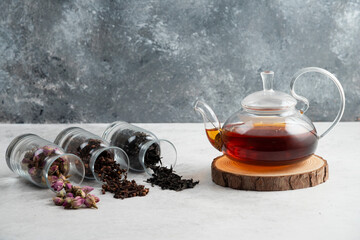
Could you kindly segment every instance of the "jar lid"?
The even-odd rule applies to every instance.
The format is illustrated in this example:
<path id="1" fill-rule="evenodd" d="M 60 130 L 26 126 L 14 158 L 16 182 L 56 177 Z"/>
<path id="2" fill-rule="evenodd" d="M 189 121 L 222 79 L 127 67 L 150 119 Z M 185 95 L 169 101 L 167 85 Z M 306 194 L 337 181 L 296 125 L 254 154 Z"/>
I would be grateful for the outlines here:
<path id="1" fill-rule="evenodd" d="M 295 106 L 297 102 L 295 98 L 283 92 L 273 90 L 273 85 L 274 71 L 266 71 L 261 73 L 263 84 L 264 90 L 253 93 L 244 98 L 241 103 L 244 108 L 254 110 L 272 111 L 283 110 Z"/>

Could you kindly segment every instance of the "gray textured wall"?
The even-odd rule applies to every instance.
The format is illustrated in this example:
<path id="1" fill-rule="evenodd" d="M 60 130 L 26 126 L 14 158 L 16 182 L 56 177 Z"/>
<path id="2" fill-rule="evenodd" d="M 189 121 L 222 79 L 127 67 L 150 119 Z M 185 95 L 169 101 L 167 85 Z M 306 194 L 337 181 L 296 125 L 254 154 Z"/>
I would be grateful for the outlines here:
<path id="1" fill-rule="evenodd" d="M 212 106 L 222 121 L 240 107 L 240 100 L 250 93 L 261 89 L 260 70 L 274 70 L 276 79 L 275 88 L 288 92 L 290 77 L 300 68 L 310 66 L 323 67 L 336 74 L 344 86 L 347 99 L 347 106 L 343 120 L 352 121 L 360 116 L 360 1 L 262 1 L 174 0 L 112 1 L 78 0 L 72 1 L 56 0 L 1 0 L 0 5 L 0 122 L 109 122 L 120 119 L 135 122 L 189 122 L 200 121 L 200 117 L 192 111 L 191 105 L 197 97 L 204 99 Z M 308 116 L 317 121 L 332 121 L 337 111 L 339 97 L 334 86 L 325 79 L 314 75 L 307 75 L 299 85 L 298 90 L 310 99 L 311 105 Z"/>

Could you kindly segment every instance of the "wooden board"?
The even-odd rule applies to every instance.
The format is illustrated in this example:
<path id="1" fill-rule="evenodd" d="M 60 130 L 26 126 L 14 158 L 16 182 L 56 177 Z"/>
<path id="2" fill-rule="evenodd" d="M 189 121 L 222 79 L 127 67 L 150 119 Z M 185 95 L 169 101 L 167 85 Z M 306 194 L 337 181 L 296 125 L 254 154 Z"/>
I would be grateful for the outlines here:
<path id="1" fill-rule="evenodd" d="M 214 159 L 212 163 L 212 180 L 218 185 L 235 189 L 243 190 L 266 191 L 277 191 L 298 189 L 316 186 L 326 181 L 329 175 L 329 170 L 327 161 L 317 155 L 313 155 L 304 161 L 284 166 L 257 166 L 234 161 L 224 155 Z"/>

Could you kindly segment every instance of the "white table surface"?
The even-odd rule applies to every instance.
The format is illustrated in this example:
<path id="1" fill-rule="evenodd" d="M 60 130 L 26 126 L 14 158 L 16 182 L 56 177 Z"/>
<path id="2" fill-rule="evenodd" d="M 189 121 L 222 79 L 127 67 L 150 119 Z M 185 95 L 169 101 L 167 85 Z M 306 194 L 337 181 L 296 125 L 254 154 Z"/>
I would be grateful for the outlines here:
<path id="1" fill-rule="evenodd" d="M 176 145 L 178 152 L 178 163 L 176 170 L 181 175 L 201 180 L 196 188 L 178 192 L 163 190 L 145 183 L 150 189 L 148 196 L 121 200 L 113 198 L 111 194 L 101 195 L 99 186 L 93 191 L 101 197 L 98 210 L 83 209 L 77 210 L 66 210 L 54 205 L 51 200 L 53 193 L 49 190 L 38 188 L 18 177 L 8 169 L 4 156 L 7 147 L 11 140 L 18 135 L 31 132 L 52 141 L 61 130 L 70 126 L 79 126 L 98 134 L 102 132 L 108 124 L 73 124 L 69 125 L 53 124 L 40 125 L 36 124 L 0 124 L 0 184 L 0 239 L 77 239 L 216 239 L 308 239 L 360 239 L 360 123 L 341 123 L 328 135 L 321 139 L 316 153 L 328 160 L 330 171 L 329 180 L 325 183 L 312 188 L 278 192 L 259 192 L 234 190 L 217 186 L 211 181 L 210 168 L 212 159 L 220 155 L 208 142 L 202 124 L 136 124 L 154 132 L 158 137 L 168 139 Z M 147 174 L 129 174 L 130 178 L 136 179 L 139 183 L 147 178 Z M 319 132 L 325 129 L 328 123 L 316 123 Z M 95 182 L 87 182 L 89 186 Z"/>

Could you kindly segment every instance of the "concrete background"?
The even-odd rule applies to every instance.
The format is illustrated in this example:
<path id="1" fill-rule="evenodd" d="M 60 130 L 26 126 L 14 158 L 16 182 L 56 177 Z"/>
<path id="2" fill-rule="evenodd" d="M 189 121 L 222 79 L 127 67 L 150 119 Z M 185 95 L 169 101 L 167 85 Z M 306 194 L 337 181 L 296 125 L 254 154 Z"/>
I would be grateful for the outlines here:
<path id="1" fill-rule="evenodd" d="M 360 1 L 256 1 L 180 0 L 106 1 L 84 0 L 65 1 L 33 0 L 1 0 L 0 8 L 0 122 L 26 123 L 107 122 L 122 120 L 133 122 L 199 122 L 200 118 L 192 109 L 192 104 L 196 98 L 204 99 L 212 106 L 222 122 L 239 107 L 241 100 L 248 94 L 262 89 L 259 73 L 264 70 L 273 70 L 275 74 L 275 88 L 289 93 L 290 77 L 301 67 L 315 66 L 325 68 L 335 74 L 343 84 L 347 100 L 343 121 L 353 121 L 360 117 Z M 297 87 L 298 91 L 309 98 L 311 106 L 307 114 L 313 121 L 331 121 L 337 113 L 339 96 L 334 86 L 325 78 L 308 74 Z"/>

